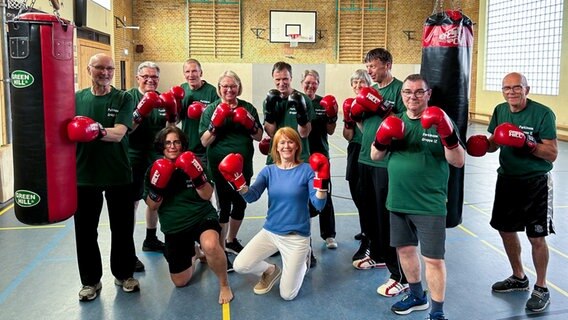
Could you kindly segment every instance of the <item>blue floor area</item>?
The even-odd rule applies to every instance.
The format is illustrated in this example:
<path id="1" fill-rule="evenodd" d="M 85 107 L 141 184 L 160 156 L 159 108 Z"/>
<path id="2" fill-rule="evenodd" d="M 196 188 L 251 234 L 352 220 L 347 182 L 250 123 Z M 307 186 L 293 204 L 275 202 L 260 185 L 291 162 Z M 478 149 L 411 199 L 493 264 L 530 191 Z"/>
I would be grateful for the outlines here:
<path id="1" fill-rule="evenodd" d="M 161 254 L 141 251 L 141 245 L 145 235 L 144 204 L 138 209 L 135 236 L 138 257 L 146 264 L 146 272 L 135 274 L 141 284 L 141 292 L 127 294 L 114 285 L 109 266 L 110 234 L 106 212 L 102 214 L 99 230 L 99 241 L 104 264 L 103 288 L 98 299 L 85 303 L 77 301 L 80 283 L 76 261 L 73 219 L 47 226 L 27 226 L 17 221 L 10 207 L 3 209 L 0 219 L 0 319 L 257 319 L 424 319 L 427 315 L 426 310 L 399 317 L 390 311 L 390 306 L 400 298 L 385 298 L 376 293 L 376 288 L 389 278 L 386 269 L 356 270 L 351 266 L 351 257 L 360 244 L 352 238 L 359 230 L 358 218 L 345 181 L 346 143 L 339 130 L 330 139 L 330 147 L 338 248 L 330 251 L 320 237 L 317 219 L 312 225 L 313 245 L 318 264 L 307 275 L 298 297 L 291 302 L 280 299 L 277 285 L 270 293 L 260 296 L 254 294 L 252 289 L 258 280 L 255 276 L 230 273 L 229 278 L 236 299 L 223 307 L 217 303 L 218 287 L 216 278 L 206 264 L 198 263 L 195 276 L 188 287 L 177 289 L 170 281 L 167 264 Z M 498 154 L 489 154 L 483 158 L 466 158 L 465 194 L 462 225 L 447 231 L 446 254 L 448 281 L 444 308 L 448 319 L 568 319 L 568 280 L 565 269 L 568 264 L 568 184 L 568 143 L 559 142 L 560 152 L 553 171 L 554 187 L 554 221 L 557 234 L 547 238 L 550 248 L 550 260 L 548 274 L 551 304 L 545 312 L 537 314 L 528 313 L 523 307 L 531 292 L 498 294 L 491 291 L 492 284 L 509 276 L 511 271 L 498 233 L 489 226 L 498 162 Z M 249 206 L 238 237 L 245 245 L 262 226 L 266 209 L 266 196 Z M 522 233 L 523 262 L 532 287 L 535 277 L 528 240 Z M 468 135 L 486 132 L 486 125 L 471 124 Z M 255 172 L 259 171 L 265 161 L 260 154 L 255 154 Z M 280 264 L 279 257 L 269 259 Z"/>

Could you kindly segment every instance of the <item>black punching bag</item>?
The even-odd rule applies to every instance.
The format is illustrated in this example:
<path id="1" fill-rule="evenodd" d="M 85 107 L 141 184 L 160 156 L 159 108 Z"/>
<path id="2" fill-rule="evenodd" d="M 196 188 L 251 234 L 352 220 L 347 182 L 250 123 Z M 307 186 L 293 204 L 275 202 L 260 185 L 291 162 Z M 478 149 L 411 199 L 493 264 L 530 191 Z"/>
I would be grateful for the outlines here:
<path id="1" fill-rule="evenodd" d="M 470 81 L 470 75 L 472 60 L 473 38 L 472 21 L 459 11 L 449 10 L 435 13 L 427 19 L 424 25 L 422 44 L 422 51 L 421 74 L 428 82 L 432 90 L 432 95 L 428 105 L 438 106 L 443 109 L 456 124 L 459 130 L 460 139 L 465 139 L 467 130 Z M 446 224 L 448 228 L 454 227 L 461 223 L 462 219 L 464 179 L 464 168 L 457 168 L 450 166 L 450 175 L 448 185 L 447 217 Z"/>
<path id="2" fill-rule="evenodd" d="M 14 197 L 15 216 L 23 223 L 32 225 L 53 223 L 67 219 L 73 215 L 77 207 L 76 170 L 75 155 L 76 145 L 67 138 L 66 125 L 75 114 L 73 38 L 73 27 L 70 23 L 50 14 L 40 13 L 24 13 L 8 23 L 9 61 L 11 84 L 11 106 L 13 125 Z"/>

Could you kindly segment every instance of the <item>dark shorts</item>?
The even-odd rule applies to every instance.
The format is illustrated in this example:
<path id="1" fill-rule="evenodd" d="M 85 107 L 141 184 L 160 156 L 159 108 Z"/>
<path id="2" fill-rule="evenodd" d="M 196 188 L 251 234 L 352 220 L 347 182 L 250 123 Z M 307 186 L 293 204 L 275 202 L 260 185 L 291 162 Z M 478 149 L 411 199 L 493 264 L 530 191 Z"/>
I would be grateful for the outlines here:
<path id="1" fill-rule="evenodd" d="M 517 232 L 526 231 L 528 237 L 543 237 L 555 232 L 553 226 L 553 211 L 552 202 L 553 188 L 552 179 L 549 173 L 541 176 L 525 179 L 507 177 L 499 175 L 497 180 L 494 203 L 490 225 L 497 230 L 505 232 Z"/>
<path id="2" fill-rule="evenodd" d="M 423 256 L 434 259 L 444 259 L 445 251 L 446 227 L 446 217 L 442 216 L 420 215 L 391 212 L 390 219 L 390 244 L 392 247 L 411 246 L 417 246 L 420 241 L 420 251 Z"/>
<path id="3" fill-rule="evenodd" d="M 198 242 L 201 234 L 207 230 L 214 230 L 220 234 L 221 228 L 217 220 L 218 219 L 208 219 L 202 221 L 200 224 L 177 233 L 171 234 L 165 234 L 165 246 L 164 255 L 168 263 L 170 273 L 174 274 L 182 272 L 192 266 L 192 258 L 195 254 L 195 242 Z"/>

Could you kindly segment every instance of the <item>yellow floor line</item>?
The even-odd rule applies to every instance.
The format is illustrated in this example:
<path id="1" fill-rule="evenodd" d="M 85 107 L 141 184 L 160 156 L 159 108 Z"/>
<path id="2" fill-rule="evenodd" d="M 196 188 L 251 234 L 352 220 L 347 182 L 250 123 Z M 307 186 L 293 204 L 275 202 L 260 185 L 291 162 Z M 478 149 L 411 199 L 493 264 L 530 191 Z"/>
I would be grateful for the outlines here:
<path id="1" fill-rule="evenodd" d="M 222 305 L 222 319 L 225 320 L 230 320 L 230 303 L 226 303 Z"/>
<path id="2" fill-rule="evenodd" d="M 8 206 L 1 210 L 0 211 L 0 216 L 9 210 L 13 208 L 14 204 L 13 203 L 9 205 Z"/>
<path id="3" fill-rule="evenodd" d="M 14 230 L 18 230 L 37 229 L 46 229 L 59 228 L 63 228 L 67 225 L 42 225 L 40 226 L 31 226 L 11 227 L 6 227 L 0 228 L 0 231 Z"/>

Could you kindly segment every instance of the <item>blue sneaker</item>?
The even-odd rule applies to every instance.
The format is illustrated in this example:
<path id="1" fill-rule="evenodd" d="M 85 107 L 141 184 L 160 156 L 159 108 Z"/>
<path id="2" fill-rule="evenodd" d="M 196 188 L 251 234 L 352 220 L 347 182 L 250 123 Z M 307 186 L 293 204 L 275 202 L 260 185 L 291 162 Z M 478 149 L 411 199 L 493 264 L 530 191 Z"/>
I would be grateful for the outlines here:
<path id="1" fill-rule="evenodd" d="M 421 298 L 415 296 L 410 293 L 406 295 L 403 299 L 393 305 L 390 309 L 395 313 L 401 315 L 405 315 L 410 313 L 414 311 L 420 311 L 425 310 L 429 308 L 429 302 L 425 291 Z"/>
<path id="2" fill-rule="evenodd" d="M 441 312 L 434 312 L 436 313 L 432 313 L 425 319 L 428 320 L 446 320 L 448 319 L 444 317 L 446 316 Z"/>

